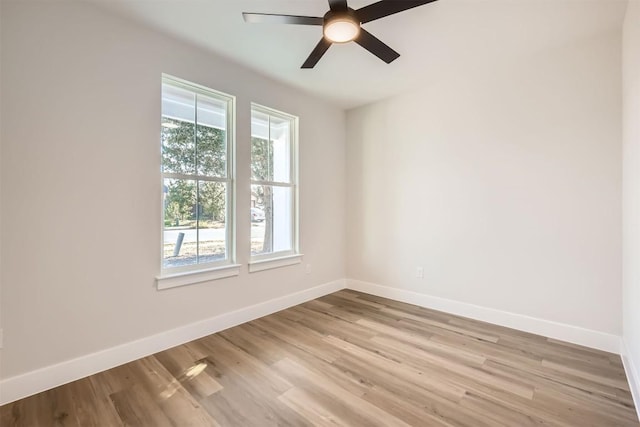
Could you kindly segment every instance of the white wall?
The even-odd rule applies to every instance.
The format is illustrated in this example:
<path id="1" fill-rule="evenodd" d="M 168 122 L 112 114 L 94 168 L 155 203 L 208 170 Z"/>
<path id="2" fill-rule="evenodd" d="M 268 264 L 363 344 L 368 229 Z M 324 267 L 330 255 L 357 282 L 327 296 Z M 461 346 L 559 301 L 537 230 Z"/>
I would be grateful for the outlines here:
<path id="1" fill-rule="evenodd" d="M 627 353 L 625 361 L 631 374 L 630 380 L 635 389 L 636 404 L 640 415 L 640 264 L 640 0 L 631 0 L 628 5 L 623 32 L 623 227 L 623 338 Z"/>
<path id="2" fill-rule="evenodd" d="M 0 366 L 2 366 L 2 342 L 3 338 L 2 319 L 2 278 L 2 249 L 0 244 Z M 1 73 L 2 67 L 2 1 L 0 1 L 0 99 L 2 99 L 2 71 Z M 2 128 L 2 107 L 0 104 L 0 176 L 1 178 L 2 162 L 2 137 L 3 133 Z M 2 220 L 2 182 L 0 179 L 0 243 L 2 240 L 1 228 Z"/>
<path id="3" fill-rule="evenodd" d="M 83 2 L 41 2 L 3 1 L 2 28 L 2 190 L 2 320 L 5 338 L 0 376 L 4 379 L 294 292 L 345 277 L 344 201 L 345 197 L 345 112 L 216 56 L 107 13 Z M 154 279 L 159 272 L 160 220 L 160 85 L 163 72 L 237 96 L 237 221 L 238 261 L 243 264 L 240 277 L 157 292 Z M 249 257 L 249 169 L 250 105 L 251 101 L 300 116 L 300 231 L 304 264 L 250 274 L 245 267 Z M 311 264 L 311 274 L 305 274 L 306 264 Z"/>
<path id="4" fill-rule="evenodd" d="M 620 33 L 616 31 L 513 57 L 482 58 L 482 53 L 467 52 L 479 59 L 472 68 L 462 63 L 434 64 L 425 85 L 403 95 L 347 112 L 348 278 L 616 335 L 621 334 L 621 124 Z M 418 265 L 424 267 L 424 279 L 415 278 Z"/>

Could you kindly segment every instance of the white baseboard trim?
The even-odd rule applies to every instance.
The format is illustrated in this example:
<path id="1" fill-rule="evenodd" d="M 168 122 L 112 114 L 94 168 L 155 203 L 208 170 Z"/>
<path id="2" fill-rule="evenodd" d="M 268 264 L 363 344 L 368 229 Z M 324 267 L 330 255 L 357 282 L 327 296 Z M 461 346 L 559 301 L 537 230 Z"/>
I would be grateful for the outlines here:
<path id="1" fill-rule="evenodd" d="M 561 323 L 485 307 L 401 289 L 350 279 L 346 279 L 346 288 L 415 305 L 515 329 L 617 354 L 620 354 L 620 337 L 615 335 Z"/>
<path id="2" fill-rule="evenodd" d="M 237 310 L 127 343 L 9 378 L 0 381 L 0 406 L 8 403 L 88 376 L 158 352 L 235 326 L 337 291 L 345 288 L 345 280 L 341 279 L 270 300 Z"/>
<path id="3" fill-rule="evenodd" d="M 637 367 L 634 363 L 623 337 L 621 341 L 621 354 L 624 367 L 629 384 L 632 396 L 635 406 L 639 422 L 640 420 L 640 376 Z"/>

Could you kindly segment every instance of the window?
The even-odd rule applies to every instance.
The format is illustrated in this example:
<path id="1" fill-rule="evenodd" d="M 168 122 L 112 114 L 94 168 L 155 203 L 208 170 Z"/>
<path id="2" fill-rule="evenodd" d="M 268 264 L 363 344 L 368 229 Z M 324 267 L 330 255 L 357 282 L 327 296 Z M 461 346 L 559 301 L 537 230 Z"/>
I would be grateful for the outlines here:
<path id="1" fill-rule="evenodd" d="M 161 131 L 163 199 L 162 260 L 162 274 L 158 282 L 159 288 L 175 286 L 212 279 L 211 275 L 202 277 L 197 280 L 176 280 L 175 275 L 183 276 L 187 273 L 204 271 L 231 265 L 234 259 L 234 243 L 232 237 L 233 207 L 233 116 L 234 98 L 206 88 L 180 80 L 164 76 L 162 84 L 162 106 Z M 165 277 L 172 280 L 162 282 Z"/>
<path id="2" fill-rule="evenodd" d="M 251 256 L 250 272 L 301 262 L 298 252 L 297 201 L 297 131 L 298 118 L 253 104 L 251 119 Z"/>

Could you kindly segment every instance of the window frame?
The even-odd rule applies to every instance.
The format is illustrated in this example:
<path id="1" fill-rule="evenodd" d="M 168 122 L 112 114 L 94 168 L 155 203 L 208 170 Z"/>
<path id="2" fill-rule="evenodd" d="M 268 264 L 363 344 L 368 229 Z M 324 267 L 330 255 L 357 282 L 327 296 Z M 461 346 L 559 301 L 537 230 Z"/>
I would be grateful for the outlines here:
<path id="1" fill-rule="evenodd" d="M 271 117 L 275 117 L 289 122 L 289 182 L 261 180 L 254 180 L 250 174 L 250 186 L 257 185 L 268 185 L 274 187 L 292 188 L 291 216 L 292 220 L 291 228 L 291 249 L 287 250 L 253 255 L 250 250 L 249 272 L 253 272 L 300 263 L 303 255 L 300 251 L 299 236 L 299 120 L 297 116 L 255 103 L 251 103 L 251 126 L 253 119 L 254 112 L 267 115 L 269 119 L 269 133 Z M 250 147 L 249 163 L 252 163 L 251 149 Z"/>
<path id="2" fill-rule="evenodd" d="M 162 74 L 161 86 L 167 85 L 192 92 L 194 96 L 194 133 L 198 124 L 197 100 L 199 95 L 215 99 L 225 104 L 226 111 L 225 134 L 225 172 L 224 177 L 200 174 L 196 167 L 193 174 L 172 173 L 163 171 L 162 160 L 162 153 L 160 157 L 161 224 L 160 231 L 161 235 L 160 256 L 160 275 L 156 277 L 158 289 L 163 289 L 238 275 L 240 266 L 236 262 L 236 235 L 235 231 L 236 217 L 236 187 L 235 166 L 236 134 L 235 130 L 236 116 L 236 100 L 235 96 L 166 74 Z M 164 234 L 165 230 L 164 219 L 165 214 L 164 197 L 164 191 L 165 179 L 193 180 L 199 186 L 201 182 L 217 182 L 224 183 L 226 187 L 225 202 L 225 259 L 168 268 L 164 267 Z M 160 119 L 161 123 L 164 118 L 161 110 Z M 161 92 L 161 106 L 162 104 L 162 90 Z M 159 147 L 162 151 L 162 142 Z"/>

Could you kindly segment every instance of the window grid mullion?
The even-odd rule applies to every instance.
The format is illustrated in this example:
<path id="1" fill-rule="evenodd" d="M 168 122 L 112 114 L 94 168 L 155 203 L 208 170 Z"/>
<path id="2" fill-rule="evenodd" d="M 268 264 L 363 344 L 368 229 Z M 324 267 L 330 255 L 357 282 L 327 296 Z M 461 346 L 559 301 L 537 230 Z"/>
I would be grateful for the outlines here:
<path id="1" fill-rule="evenodd" d="M 251 185 L 264 185 L 282 187 L 291 187 L 289 188 L 295 187 L 295 184 L 291 183 L 276 182 L 270 181 L 265 181 L 251 180 Z"/>
<path id="2" fill-rule="evenodd" d="M 267 151 L 267 178 L 271 178 L 274 177 L 273 167 L 272 161 L 273 157 L 272 148 L 271 123 L 271 115 L 268 115 L 268 128 Z"/>
<path id="3" fill-rule="evenodd" d="M 231 178 L 212 177 L 214 176 L 198 175 L 181 174 L 173 173 L 163 173 L 162 176 L 166 179 L 171 179 L 194 180 L 198 180 L 216 182 L 220 182 L 227 183 L 231 181 Z"/>
<path id="4" fill-rule="evenodd" d="M 200 263 L 200 190 L 199 180 L 196 178 L 196 207 L 195 205 L 196 215 L 196 264 Z M 198 100 L 199 94 L 195 92 L 194 125 L 194 168 L 195 168 L 194 172 L 197 177 L 199 171 L 198 158 L 198 140 L 197 136 L 198 130 Z"/>

